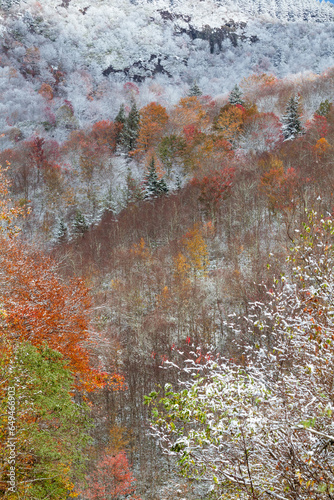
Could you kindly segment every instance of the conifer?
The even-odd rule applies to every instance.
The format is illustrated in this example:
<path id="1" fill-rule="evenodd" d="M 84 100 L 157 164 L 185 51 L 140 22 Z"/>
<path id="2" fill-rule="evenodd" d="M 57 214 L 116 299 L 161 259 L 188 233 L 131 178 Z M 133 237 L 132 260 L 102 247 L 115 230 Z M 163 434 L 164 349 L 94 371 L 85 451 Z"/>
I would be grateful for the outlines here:
<path id="1" fill-rule="evenodd" d="M 282 118 L 282 129 L 284 140 L 291 140 L 302 133 L 302 127 L 300 119 L 301 118 L 300 109 L 300 99 L 299 95 L 295 95 L 290 98 L 287 104 L 286 111 L 285 115 Z"/>
<path id="2" fill-rule="evenodd" d="M 139 129 L 139 118 L 140 120 L 139 112 L 136 105 L 135 101 L 132 101 L 132 105 L 128 116 L 125 121 L 120 137 L 121 143 L 127 151 L 131 151 L 134 149 L 138 135 Z"/>
<path id="3" fill-rule="evenodd" d="M 198 97 L 203 95 L 203 93 L 202 91 L 197 84 L 196 80 L 190 88 L 188 93 L 188 97 Z"/>
<path id="4" fill-rule="evenodd" d="M 243 93 L 242 92 L 238 85 L 235 85 L 235 86 L 230 93 L 229 98 L 229 103 L 232 105 L 236 105 L 238 104 L 244 106 L 244 102 L 242 98 Z"/>
<path id="5" fill-rule="evenodd" d="M 147 199 L 156 197 L 168 193 L 168 188 L 164 179 L 164 178 L 159 179 L 156 169 L 155 163 L 155 159 L 152 157 L 149 167 L 149 170 L 145 180 L 145 185 L 144 198 Z"/>

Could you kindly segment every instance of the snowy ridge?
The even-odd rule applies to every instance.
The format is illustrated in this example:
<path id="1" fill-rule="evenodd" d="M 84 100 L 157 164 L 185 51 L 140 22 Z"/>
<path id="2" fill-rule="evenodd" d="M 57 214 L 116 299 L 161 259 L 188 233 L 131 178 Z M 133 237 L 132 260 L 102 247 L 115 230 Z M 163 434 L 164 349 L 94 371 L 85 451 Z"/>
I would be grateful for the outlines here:
<path id="1" fill-rule="evenodd" d="M 290 21 L 299 22 L 303 21 L 314 22 L 318 22 L 333 21 L 334 11 L 332 3 L 324 1 L 320 3 L 318 0 L 253 0 L 189 0 L 158 0 L 150 3 L 158 9 L 166 9 L 176 14 L 180 14 L 191 17 L 191 24 L 200 29 L 206 25 L 213 27 L 218 27 L 232 19 L 235 22 L 243 22 L 254 19 L 261 19 L 268 22 L 279 21 Z M 142 5 L 148 1 L 138 0 Z"/>

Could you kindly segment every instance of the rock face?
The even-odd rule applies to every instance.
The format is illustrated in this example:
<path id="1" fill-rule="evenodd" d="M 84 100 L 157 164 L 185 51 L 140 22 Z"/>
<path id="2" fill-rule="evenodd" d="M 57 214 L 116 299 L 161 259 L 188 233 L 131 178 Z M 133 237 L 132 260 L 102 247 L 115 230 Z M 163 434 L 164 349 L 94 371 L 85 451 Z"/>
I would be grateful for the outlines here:
<path id="1" fill-rule="evenodd" d="M 148 77 L 152 77 L 158 74 L 164 74 L 170 77 L 172 76 L 164 67 L 162 63 L 162 59 L 166 60 L 166 57 L 162 58 L 160 55 L 152 54 L 148 60 L 144 60 L 136 61 L 130 66 L 123 69 L 116 69 L 112 66 L 110 66 L 103 71 L 103 76 L 108 76 L 112 74 L 124 74 L 128 78 L 138 83 L 142 82 Z"/>
<path id="2" fill-rule="evenodd" d="M 236 33 L 237 29 L 246 27 L 246 23 L 236 23 L 232 20 L 220 28 L 212 28 L 207 25 L 201 31 L 189 25 L 189 29 L 182 29 L 181 32 L 186 33 L 192 40 L 199 39 L 208 41 L 211 54 L 222 51 L 222 42 L 227 39 L 230 40 L 233 47 L 237 47 L 239 39 L 243 41 L 247 39 L 244 35 L 240 35 Z M 248 38 L 252 43 L 257 40 L 257 36 L 252 36 Z"/>

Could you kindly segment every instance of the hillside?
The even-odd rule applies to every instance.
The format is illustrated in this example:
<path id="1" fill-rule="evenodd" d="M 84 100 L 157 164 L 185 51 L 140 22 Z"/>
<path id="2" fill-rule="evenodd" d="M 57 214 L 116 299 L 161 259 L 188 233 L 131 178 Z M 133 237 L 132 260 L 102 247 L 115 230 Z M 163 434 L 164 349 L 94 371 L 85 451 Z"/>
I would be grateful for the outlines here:
<path id="1" fill-rule="evenodd" d="M 331 500 L 334 486 L 333 422 L 334 338 L 333 312 L 334 192 L 334 90 L 333 5 L 315 0 L 174 1 L 51 0 L 47 2 L 1 0 L 0 79 L 0 497 L 9 500 L 63 500 L 75 497 L 81 500 L 229 500 L 237 498 L 244 500 Z"/>

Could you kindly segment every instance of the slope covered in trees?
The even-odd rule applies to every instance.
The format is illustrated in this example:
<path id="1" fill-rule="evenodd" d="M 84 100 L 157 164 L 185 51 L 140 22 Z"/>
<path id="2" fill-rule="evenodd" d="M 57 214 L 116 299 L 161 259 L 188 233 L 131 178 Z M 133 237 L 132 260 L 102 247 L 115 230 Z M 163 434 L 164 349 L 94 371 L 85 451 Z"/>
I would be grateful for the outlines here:
<path id="1" fill-rule="evenodd" d="M 87 3 L 75 0 L 43 4 L 27 1 L 23 12 L 20 2 L 2 2 L 0 157 L 0 342 L 1 406 L 0 435 L 0 497 L 63 500 L 77 495 L 81 500 L 135 498 L 151 500 L 242 498 L 326 499 L 333 497 L 332 446 L 332 283 L 334 107 L 333 102 L 332 6 L 315 2 L 246 2 L 198 4 L 196 15 L 186 2 Z"/>

